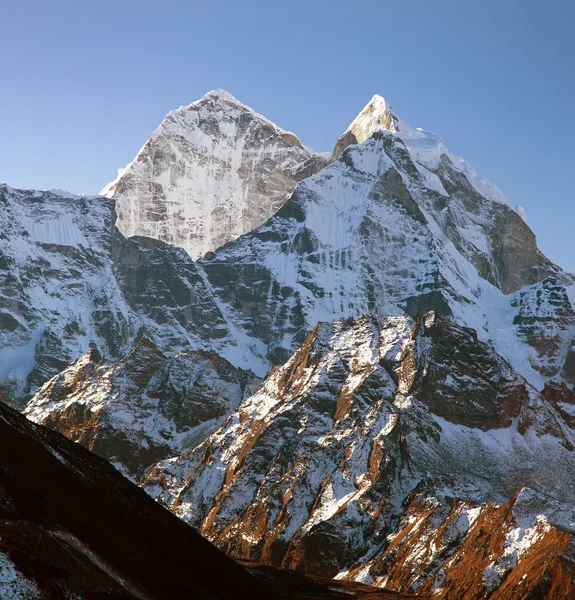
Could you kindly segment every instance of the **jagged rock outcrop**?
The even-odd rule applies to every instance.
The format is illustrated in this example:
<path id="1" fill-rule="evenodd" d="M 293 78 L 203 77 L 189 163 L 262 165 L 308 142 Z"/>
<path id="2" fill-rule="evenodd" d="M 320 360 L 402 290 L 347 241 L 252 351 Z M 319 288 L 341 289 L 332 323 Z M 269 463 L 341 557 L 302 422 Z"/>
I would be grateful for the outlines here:
<path id="1" fill-rule="evenodd" d="M 194 258 L 198 258 L 262 224 L 277 211 L 294 190 L 297 183 L 318 171 L 327 164 L 328 159 L 305 148 L 294 134 L 285 131 L 240 102 L 224 90 L 213 90 L 193 104 L 170 112 L 130 164 L 119 172 L 118 178 L 103 189 L 102 194 L 115 199 L 118 215 L 118 227 L 125 236 L 137 235 L 151 237 L 185 249 Z"/>
<path id="2" fill-rule="evenodd" d="M 48 426 L 110 461 L 124 474 L 136 481 L 151 464 L 178 454 L 202 441 L 222 424 L 227 416 L 237 408 L 242 400 L 253 393 L 261 381 L 251 372 L 237 369 L 213 352 L 194 351 L 181 352 L 168 360 L 152 342 L 143 337 L 125 358 L 111 364 L 102 360 L 96 351 L 86 354 L 41 387 L 26 406 L 24 414 L 33 421 Z"/>
<path id="3" fill-rule="evenodd" d="M 486 597 L 499 600 L 569 598 L 575 596 L 575 549 L 573 533 L 548 523 L 543 515 L 538 515 L 537 496 L 532 490 L 524 489 L 506 503 L 498 505 L 488 503 L 480 505 L 443 494 L 434 494 L 433 490 L 416 489 L 407 499 L 405 509 L 397 528 L 384 552 L 368 562 L 357 565 L 340 577 L 345 580 L 358 580 L 384 586 L 390 589 L 416 590 L 417 594 L 428 594 L 435 598 L 480 600 Z"/>
<path id="4" fill-rule="evenodd" d="M 424 318 L 392 317 L 384 319 L 366 318 L 319 325 L 286 365 L 272 372 L 255 394 L 243 402 L 220 429 L 187 453 L 155 465 L 143 483 L 145 490 L 231 555 L 312 573 L 362 580 L 365 575 L 396 590 L 444 593 L 450 598 L 464 598 L 461 576 L 445 562 L 450 556 L 464 556 L 478 534 L 491 550 L 469 581 L 479 598 L 485 597 L 498 576 L 497 587 L 528 569 L 521 555 L 515 565 L 499 542 L 515 535 L 517 527 L 527 530 L 529 554 L 542 568 L 525 589 L 537 589 L 555 568 L 561 570 L 571 554 L 571 537 L 561 530 L 575 517 L 575 498 L 570 481 L 575 474 L 574 433 L 554 402 L 538 392 L 473 332 L 438 314 L 429 312 Z M 433 543 L 428 538 L 452 509 L 457 522 L 459 511 L 484 514 L 485 522 L 498 519 L 515 503 L 501 506 L 525 485 L 533 490 L 539 500 L 522 516 L 533 521 L 529 526 L 510 520 L 481 534 L 471 527 L 450 538 L 447 550 L 418 559 L 420 549 Z M 413 533 L 402 567 L 394 549 L 421 516 L 415 512 L 423 506 L 429 511 L 429 527 Z M 557 523 L 559 527 L 537 526 L 537 522 Z M 483 577 L 491 562 L 495 573 Z M 547 543 L 554 549 L 546 554 Z"/>
<path id="5" fill-rule="evenodd" d="M 537 284 L 525 287 L 515 294 L 512 304 L 517 310 L 514 320 L 521 338 L 535 350 L 535 354 L 530 359 L 531 366 L 546 377 L 562 376 L 564 380 L 570 384 L 575 383 L 575 372 L 571 371 L 570 341 L 575 337 L 575 314 L 565 286 L 555 277 L 548 277 Z"/>

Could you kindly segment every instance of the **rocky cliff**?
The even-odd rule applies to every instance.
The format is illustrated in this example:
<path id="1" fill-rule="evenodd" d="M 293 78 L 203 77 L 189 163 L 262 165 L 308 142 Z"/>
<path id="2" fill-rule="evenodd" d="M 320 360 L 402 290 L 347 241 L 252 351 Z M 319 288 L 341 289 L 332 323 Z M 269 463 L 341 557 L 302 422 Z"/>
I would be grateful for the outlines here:
<path id="1" fill-rule="evenodd" d="M 158 461 L 181 453 L 188 448 L 196 445 L 217 429 L 242 400 L 255 391 L 261 380 L 250 372 L 237 369 L 214 353 L 182 351 L 172 358 L 166 358 L 152 342 L 143 337 L 126 356 L 117 362 L 107 363 L 94 350 L 82 356 L 69 367 L 40 387 L 23 412 L 31 419 L 56 430 L 110 461 L 125 475 L 137 481 L 148 466 Z"/>

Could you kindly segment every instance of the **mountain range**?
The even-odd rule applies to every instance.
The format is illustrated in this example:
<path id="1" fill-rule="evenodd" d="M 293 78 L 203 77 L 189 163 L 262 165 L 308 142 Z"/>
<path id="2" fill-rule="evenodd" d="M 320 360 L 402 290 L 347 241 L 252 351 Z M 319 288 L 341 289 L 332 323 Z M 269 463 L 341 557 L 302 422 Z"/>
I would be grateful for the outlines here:
<path id="1" fill-rule="evenodd" d="M 437 135 L 406 125 L 381 96 L 374 96 L 328 153 L 319 153 L 220 89 L 168 115 L 135 158 L 98 197 L 0 187 L 0 384 L 29 418 L 58 431 L 104 457 L 176 515 L 234 558 L 424 596 L 455 598 L 569 598 L 573 592 L 575 500 L 570 484 L 575 471 L 575 393 L 575 279 L 543 255 L 522 211 L 462 159 L 449 152 Z"/>

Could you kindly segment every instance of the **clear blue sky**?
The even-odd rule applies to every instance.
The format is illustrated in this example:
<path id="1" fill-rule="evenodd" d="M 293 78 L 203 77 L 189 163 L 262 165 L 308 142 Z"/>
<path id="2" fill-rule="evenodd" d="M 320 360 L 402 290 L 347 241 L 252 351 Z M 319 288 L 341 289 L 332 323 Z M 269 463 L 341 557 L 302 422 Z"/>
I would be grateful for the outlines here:
<path id="1" fill-rule="evenodd" d="M 62 188 L 78 193 L 96 194 L 133 156 L 169 110 L 190 103 L 212 88 L 224 88 L 316 149 L 327 150 L 374 93 L 382 94 L 406 122 L 441 134 L 450 150 L 464 156 L 479 172 L 499 185 L 513 203 L 523 205 L 543 251 L 565 268 L 575 270 L 574 218 L 575 70 L 575 3 L 571 0 L 403 0 L 175 1 L 2 0 L 0 7 L 0 179 L 15 187 Z"/>

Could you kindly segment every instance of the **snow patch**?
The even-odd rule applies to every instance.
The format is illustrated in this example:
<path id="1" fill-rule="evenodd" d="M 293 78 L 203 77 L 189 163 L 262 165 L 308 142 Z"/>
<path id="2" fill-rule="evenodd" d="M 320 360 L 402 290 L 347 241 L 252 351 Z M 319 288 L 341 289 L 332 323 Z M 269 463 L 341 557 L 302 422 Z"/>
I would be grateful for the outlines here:
<path id="1" fill-rule="evenodd" d="M 0 553 L 0 597 L 3 600 L 32 600 L 41 597 L 40 591 L 36 583 L 24 576 L 16 567 L 9 557 L 5 553 Z"/>
<path id="2" fill-rule="evenodd" d="M 31 332 L 30 340 L 26 343 L 18 347 L 5 347 L 0 349 L 0 382 L 4 382 L 8 381 L 17 383 L 17 391 L 20 392 L 29 374 L 36 365 L 35 354 L 36 346 L 44 333 L 45 327 L 42 326 Z"/>

